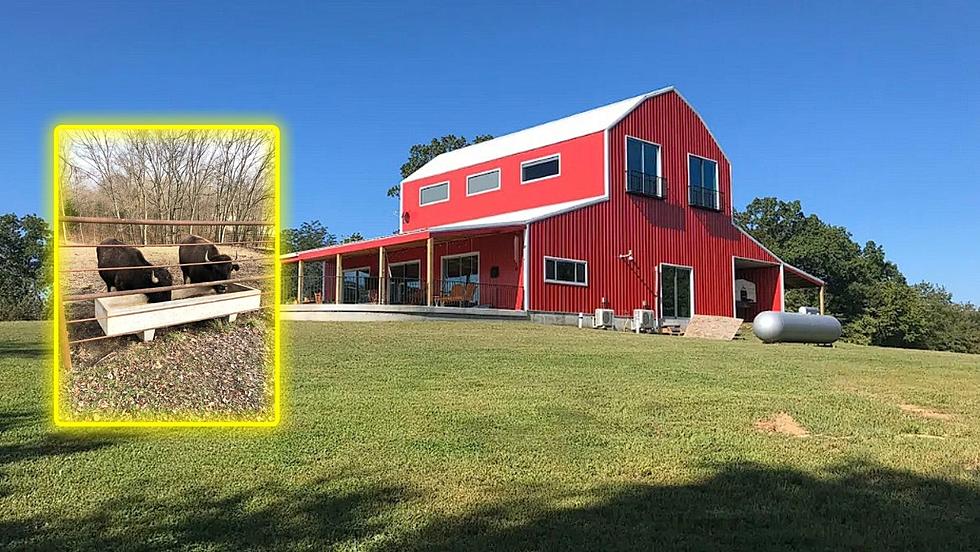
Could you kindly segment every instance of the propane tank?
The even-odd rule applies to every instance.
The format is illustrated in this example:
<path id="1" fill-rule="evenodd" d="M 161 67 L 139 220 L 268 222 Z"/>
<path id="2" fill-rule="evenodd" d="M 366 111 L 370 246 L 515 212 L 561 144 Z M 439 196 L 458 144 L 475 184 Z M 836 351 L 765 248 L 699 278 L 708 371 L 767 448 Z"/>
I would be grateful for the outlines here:
<path id="1" fill-rule="evenodd" d="M 842 331 L 840 322 L 835 318 L 831 316 L 769 311 L 765 311 L 758 314 L 753 321 L 753 332 L 765 343 L 787 342 L 829 344 L 839 340 Z"/>

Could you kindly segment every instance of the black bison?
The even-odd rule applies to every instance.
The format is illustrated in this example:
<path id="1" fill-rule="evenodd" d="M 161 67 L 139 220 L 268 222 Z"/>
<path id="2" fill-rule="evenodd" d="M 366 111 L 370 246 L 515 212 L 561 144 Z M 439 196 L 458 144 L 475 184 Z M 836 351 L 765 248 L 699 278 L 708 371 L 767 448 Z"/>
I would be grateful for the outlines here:
<path id="1" fill-rule="evenodd" d="M 226 280 L 230 279 L 231 272 L 239 270 L 239 265 L 234 263 L 229 255 L 219 253 L 217 247 L 207 239 L 195 235 L 191 235 L 181 240 L 179 251 L 179 261 L 183 275 L 184 283 L 199 283 Z M 227 289 L 226 284 L 218 284 L 213 287 L 217 293 L 224 293 Z M 211 264 L 195 264 L 197 263 L 213 263 Z"/>
<path id="2" fill-rule="evenodd" d="M 100 276 L 106 284 L 108 291 L 127 291 L 139 289 L 173 286 L 172 277 L 169 271 L 164 268 L 156 267 L 147 261 L 139 249 L 129 246 L 114 238 L 109 238 L 100 243 L 96 251 Z M 145 294 L 150 303 L 169 301 L 173 298 L 170 290 Z M 117 269 L 121 267 L 148 267 L 146 268 L 131 268 Z"/>

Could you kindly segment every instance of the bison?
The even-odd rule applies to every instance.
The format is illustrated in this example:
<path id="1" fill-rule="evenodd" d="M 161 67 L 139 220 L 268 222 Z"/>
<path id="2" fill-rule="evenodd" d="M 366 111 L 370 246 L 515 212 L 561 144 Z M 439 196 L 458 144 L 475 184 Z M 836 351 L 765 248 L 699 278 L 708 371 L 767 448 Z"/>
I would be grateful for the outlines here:
<path id="1" fill-rule="evenodd" d="M 229 255 L 219 253 L 217 247 L 207 239 L 195 235 L 191 235 L 181 240 L 179 251 L 179 261 L 183 275 L 184 283 L 200 283 L 226 280 L 230 279 L 231 272 L 239 270 L 239 265 L 234 263 Z M 217 293 L 224 293 L 227 289 L 226 284 L 218 284 L 213 287 Z M 212 263 L 210 264 L 197 264 L 199 263 Z"/>
<path id="2" fill-rule="evenodd" d="M 108 291 L 124 291 L 173 286 L 172 277 L 169 271 L 164 268 L 156 267 L 147 261 L 140 250 L 113 238 L 109 238 L 101 242 L 96 251 L 100 276 L 106 284 Z M 169 301 L 173 298 L 170 290 L 157 292 L 145 293 L 150 303 Z"/>

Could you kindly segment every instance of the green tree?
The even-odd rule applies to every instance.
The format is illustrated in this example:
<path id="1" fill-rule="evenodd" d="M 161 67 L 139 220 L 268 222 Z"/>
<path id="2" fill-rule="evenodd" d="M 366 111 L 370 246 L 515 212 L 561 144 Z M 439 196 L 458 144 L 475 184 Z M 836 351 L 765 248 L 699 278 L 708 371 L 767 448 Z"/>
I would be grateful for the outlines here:
<path id="1" fill-rule="evenodd" d="M 933 349 L 980 353 L 980 312 L 972 305 L 954 303 L 950 294 L 940 287 L 926 283 L 910 286 L 896 264 L 888 260 L 883 247 L 870 240 L 862 246 L 855 242 L 845 227 L 826 224 L 815 214 L 805 215 L 799 201 L 785 202 L 772 197 L 754 199 L 744 211 L 736 213 L 735 221 L 782 259 L 822 278 L 827 282 L 828 310 L 843 321 L 846 338 L 859 343 L 885 346 Z M 787 293 L 786 304 L 792 309 L 801 304 L 813 304 L 816 295 L 811 291 L 793 290 Z"/>
<path id="2" fill-rule="evenodd" d="M 292 228 L 284 229 L 282 235 L 282 247 L 283 253 L 288 253 L 335 245 L 337 242 L 336 236 L 328 231 L 328 229 L 318 220 L 304 222 L 297 228 Z"/>
<path id="3" fill-rule="evenodd" d="M 34 320 L 46 318 L 50 313 L 50 301 L 52 276 L 51 263 L 52 257 L 51 253 L 52 239 L 50 227 L 43 218 L 35 215 L 27 215 L 20 217 L 13 213 L 0 216 L 0 319 L 9 320 L 27 319 Z"/>
<path id="4" fill-rule="evenodd" d="M 410 148 L 408 160 L 402 165 L 400 171 L 402 180 L 414 172 L 439 155 L 474 144 L 493 139 L 492 135 L 477 135 L 471 142 L 464 137 L 450 134 L 439 138 L 434 138 L 428 143 L 415 144 Z M 390 187 L 387 193 L 388 197 L 398 197 L 400 193 L 400 185 Z"/>
<path id="5" fill-rule="evenodd" d="M 340 242 L 344 244 L 362 241 L 365 239 L 360 233 L 356 232 L 344 237 Z"/>

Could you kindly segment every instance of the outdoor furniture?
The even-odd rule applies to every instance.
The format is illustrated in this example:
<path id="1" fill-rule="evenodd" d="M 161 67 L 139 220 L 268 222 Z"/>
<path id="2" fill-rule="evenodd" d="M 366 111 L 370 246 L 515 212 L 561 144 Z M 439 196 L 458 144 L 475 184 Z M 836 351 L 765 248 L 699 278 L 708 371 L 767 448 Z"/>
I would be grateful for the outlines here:
<path id="1" fill-rule="evenodd" d="M 455 304 L 458 305 L 462 303 L 465 298 L 465 287 L 461 284 L 454 284 L 447 295 L 441 296 L 438 298 L 437 303 L 441 306 L 450 306 Z"/>

